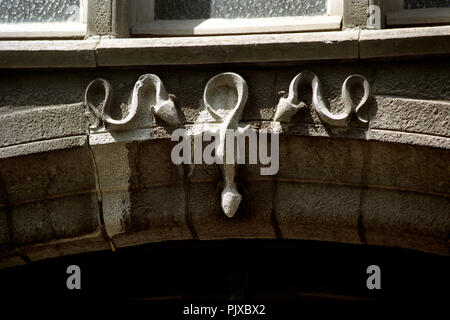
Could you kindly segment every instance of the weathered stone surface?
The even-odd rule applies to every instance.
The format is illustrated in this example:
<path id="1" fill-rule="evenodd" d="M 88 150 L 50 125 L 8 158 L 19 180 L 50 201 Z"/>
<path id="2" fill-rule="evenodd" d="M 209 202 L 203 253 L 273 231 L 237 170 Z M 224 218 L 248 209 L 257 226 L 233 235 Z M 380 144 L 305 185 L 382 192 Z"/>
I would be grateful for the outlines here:
<path id="1" fill-rule="evenodd" d="M 67 70 L 61 71 L 57 70 L 53 71 L 46 71 L 44 77 L 42 71 L 32 70 L 2 70 L 2 75 L 0 78 L 0 107 L 5 107 L 7 112 L 16 110 L 21 111 L 38 107 L 61 106 L 65 108 L 70 104 L 80 104 L 83 100 L 84 91 L 86 86 L 94 77 L 94 75 L 90 76 L 89 70 L 84 74 L 74 71 Z M 84 77 L 90 77 L 86 80 Z"/>
<path id="2" fill-rule="evenodd" d="M 10 235 L 8 222 L 6 209 L 0 208 L 0 250 L 4 250 L 11 247 Z"/>
<path id="3" fill-rule="evenodd" d="M 92 150 L 96 166 L 98 179 L 100 196 L 101 196 L 103 216 L 106 231 L 110 237 L 113 235 L 124 231 L 124 221 L 129 220 L 130 212 L 129 179 L 130 175 L 130 171 L 128 159 L 128 150 L 125 143 L 112 143 L 108 144 L 99 144 L 92 146 Z"/>
<path id="4" fill-rule="evenodd" d="M 111 248 L 107 241 L 104 238 L 100 231 L 96 231 L 96 232 L 79 237 L 33 244 L 20 247 L 20 251 L 32 261 L 47 259 L 68 255 L 77 254 L 95 251 L 110 250 Z"/>
<path id="5" fill-rule="evenodd" d="M 332 112 L 339 112 L 343 107 L 340 90 L 346 77 L 354 73 L 360 74 L 367 78 L 373 88 L 372 95 L 396 95 L 400 98 L 450 100 L 450 90 L 446 73 L 442 70 L 449 64 L 445 59 L 415 62 L 406 61 L 395 63 L 383 63 L 382 67 L 377 64 L 323 64 L 297 65 L 280 68 L 264 69 L 253 67 L 233 69 L 247 81 L 249 86 L 249 99 L 243 115 L 243 120 L 272 120 L 278 99 L 278 91 L 288 91 L 289 83 L 296 74 L 307 69 L 316 73 L 322 82 L 325 96 L 329 103 Z M 83 93 L 86 86 L 90 81 L 100 76 L 110 81 L 114 91 L 115 100 L 114 105 L 127 102 L 133 85 L 141 74 L 150 70 L 127 70 L 103 71 L 96 73 L 88 71 L 82 74 L 69 71 L 65 73 L 59 72 L 47 72 L 44 80 L 40 72 L 17 73 L 7 73 L 1 82 L 2 94 L 0 98 L 0 105 L 10 106 L 12 111 L 16 105 L 26 106 L 31 98 L 37 106 L 65 103 L 78 103 L 83 100 Z M 176 105 L 182 110 L 188 123 L 193 123 L 202 109 L 202 97 L 205 84 L 216 72 L 229 70 L 223 67 L 211 69 L 185 69 L 181 72 L 173 70 L 173 67 L 168 67 L 163 70 L 154 71 L 163 81 L 168 91 L 176 96 Z M 300 112 L 292 119 L 292 123 L 312 123 L 323 124 L 312 109 Z M 373 114 L 379 106 L 375 101 L 362 110 Z M 393 112 L 380 108 L 380 112 L 387 117 Z M 414 81 L 410 81 L 410 73 L 414 73 Z M 305 92 L 306 99 L 311 94 Z M 356 122 L 350 126 L 358 126 Z"/>
<path id="6" fill-rule="evenodd" d="M 365 29 L 366 27 L 368 15 L 368 8 L 369 2 L 365 0 L 352 0 L 348 1 L 344 1 L 344 5 L 343 28 L 358 28 Z"/>
<path id="7" fill-rule="evenodd" d="M 274 238 L 275 234 L 271 219 L 272 186 L 272 182 L 253 182 L 241 189 L 244 195 L 244 200 L 234 217 L 231 219 L 224 215 L 221 210 L 220 199 L 221 190 L 216 183 L 195 183 L 190 186 L 190 204 L 189 208 L 192 219 L 192 223 L 200 240 L 213 239 L 240 238 Z"/>
<path id="8" fill-rule="evenodd" d="M 158 38 L 157 42 L 154 38 L 122 39 L 97 39 L 77 41 L 2 41 L 0 48 L 0 66 L 4 68 L 86 67 L 107 66 L 190 65 L 201 64 L 277 62 L 352 59 L 364 59 L 392 57 L 440 55 L 449 53 L 448 40 L 448 26 L 409 28 L 378 30 L 346 31 L 333 32 L 242 35 L 206 37 L 176 37 Z M 108 38 L 127 33 L 118 26 L 114 26 L 111 21 L 115 5 L 111 9 L 111 1 L 102 1 L 97 15 L 91 15 L 88 25 L 88 35 L 101 35 Z M 344 25 L 349 28 L 365 26 L 367 19 L 367 1 L 357 0 L 345 2 L 348 8 L 344 14 Z"/>
<path id="9" fill-rule="evenodd" d="M 243 121 L 260 120 L 273 120 L 275 109 L 274 107 L 277 102 L 277 93 L 275 85 L 277 78 L 277 73 L 269 73 L 256 69 L 240 73 L 246 80 L 249 85 L 249 98 L 245 109 L 244 110 L 242 118 Z"/>
<path id="10" fill-rule="evenodd" d="M 448 198 L 427 195 L 414 193 L 385 190 L 369 189 L 364 192 L 362 208 L 364 232 L 368 244 L 388 246 L 395 246 L 442 254 L 448 254 L 448 237 L 450 230 L 450 202 Z"/>
<path id="11" fill-rule="evenodd" d="M 132 143 L 120 146 L 115 144 L 95 146 L 94 150 L 99 167 L 101 186 L 103 196 L 105 225 L 116 246 L 126 246 L 159 241 L 182 239 L 188 239 L 192 237 L 186 224 L 185 213 L 186 195 L 182 185 L 184 176 L 183 167 L 174 165 L 169 157 L 174 144 L 165 139 L 160 140 Z M 110 173 L 118 171 L 118 179 L 112 179 Z M 113 149 L 115 156 L 107 159 Z"/>
<path id="12" fill-rule="evenodd" d="M 153 188 L 134 190 L 130 195 L 130 216 L 129 221 L 124 221 L 125 231 L 112 237 L 114 244 L 119 247 L 162 241 L 188 239 L 193 239 L 186 222 L 185 212 L 186 200 L 186 195 L 183 187 L 181 184 L 158 186 Z"/>
<path id="13" fill-rule="evenodd" d="M 104 192 L 113 191 L 128 191 L 130 171 L 129 165 L 127 145 L 124 143 L 116 143 L 102 144 L 92 145 L 91 147 L 94 157 L 95 164 L 96 166 L 100 189 Z"/>
<path id="14" fill-rule="evenodd" d="M 450 138 L 436 136 L 430 135 L 409 133 L 390 131 L 371 129 L 368 134 L 367 139 L 376 141 L 392 143 L 410 145 L 416 145 L 421 146 L 438 148 L 445 149 L 450 149 Z"/>
<path id="15" fill-rule="evenodd" d="M 0 270 L 5 268 L 17 266 L 26 264 L 26 262 L 19 256 L 12 253 L 10 255 L 0 256 Z"/>
<path id="16" fill-rule="evenodd" d="M 172 148 L 178 143 L 163 139 L 165 140 L 158 140 L 134 143 L 127 145 L 130 170 L 130 177 L 129 182 L 131 190 L 143 188 L 150 186 L 155 186 L 182 182 L 184 174 L 182 166 L 173 164 L 171 157 Z"/>
<path id="17" fill-rule="evenodd" d="M 115 37 L 121 37 L 126 38 L 130 36 L 132 8 L 131 7 L 131 3 L 127 1 L 112 0 L 112 35 Z"/>
<path id="18" fill-rule="evenodd" d="M 95 34 L 100 35 L 106 35 L 111 34 L 112 26 L 112 0 L 96 0 L 95 10 L 95 14 L 93 15 L 95 19 Z"/>
<path id="19" fill-rule="evenodd" d="M 358 233 L 358 222 L 360 198 L 360 189 L 329 184 L 317 184 L 286 182 L 278 182 L 276 192 L 275 205 L 275 209 L 283 238 L 288 238 L 310 240 L 318 240 L 342 242 L 356 243 L 360 243 L 360 239 Z"/>
<path id="20" fill-rule="evenodd" d="M 346 32 L 307 33 L 266 35 L 247 35 L 204 37 L 175 37 L 152 39 L 128 39 L 102 40 L 96 48 L 97 52 L 97 62 L 99 66 L 136 65 L 168 65 L 216 63 L 288 61 L 309 60 L 318 60 L 351 58 L 357 58 L 358 52 L 358 32 L 354 31 Z"/>
<path id="21" fill-rule="evenodd" d="M 334 139 L 324 138 L 313 139 L 304 137 L 290 136 L 280 136 L 280 168 L 277 179 L 287 181 L 303 181 L 307 180 L 316 181 L 327 181 L 345 183 L 360 183 L 364 159 L 363 143 L 355 140 Z"/>
<path id="22" fill-rule="evenodd" d="M 21 110 L 18 108 L 4 108 L 0 109 L 0 147 L 2 147 L 35 141 L 58 138 L 76 135 L 81 135 L 86 133 L 87 125 L 87 120 L 84 114 L 85 107 L 81 104 L 56 107 L 26 108 Z"/>
<path id="23" fill-rule="evenodd" d="M 189 174 L 189 180 L 195 183 L 198 182 L 216 182 L 221 181 L 222 177 L 222 173 L 219 165 L 196 164 L 196 165 L 189 166 L 185 168 Z"/>
<path id="24" fill-rule="evenodd" d="M 442 150 L 425 147 L 418 147 L 406 145 L 398 145 L 389 143 L 371 142 L 368 146 L 368 161 L 364 179 L 368 185 L 386 186 L 392 188 L 406 189 L 415 190 L 423 192 L 446 194 L 450 193 L 450 186 L 449 182 L 450 170 L 448 164 L 450 161 L 450 153 L 446 150 Z"/>
<path id="25" fill-rule="evenodd" d="M 36 41 L 0 41 L 0 68 L 43 68 L 52 67 L 67 68 L 80 67 L 96 67 L 95 48 L 97 41 L 87 40 L 80 41 L 74 40 L 46 41 L 42 40 Z"/>
<path id="26" fill-rule="evenodd" d="M 56 151 L 75 148 L 84 147 L 88 146 L 87 136 L 83 135 L 81 136 L 74 136 L 62 138 L 58 138 L 49 140 L 45 140 L 26 143 L 5 147 L 0 148 L 0 159 L 5 159 L 10 158 L 21 157 L 34 154 L 38 154 L 52 151 Z"/>
<path id="27" fill-rule="evenodd" d="M 99 210 L 95 193 L 94 194 L 77 195 L 35 202 L 14 206 L 12 210 L 13 233 L 15 244 L 20 245 L 43 242 L 53 240 L 73 238 L 93 233 L 98 229 L 98 218 Z"/>
<path id="28" fill-rule="evenodd" d="M 95 190 L 94 168 L 91 156 L 87 148 L 75 148 L 59 151 L 53 151 L 6 159 L 1 160 L 2 170 L 2 176 L 9 198 L 11 204 L 42 200 L 51 198 L 57 196 L 88 193 Z"/>
<path id="29" fill-rule="evenodd" d="M 359 54 L 362 59 L 398 56 L 413 56 L 435 54 L 447 54 L 450 50 L 450 26 L 441 26 L 439 27 L 431 27 L 413 28 L 399 29 L 377 30 L 362 30 L 360 35 L 359 42 L 360 51 Z"/>
<path id="30" fill-rule="evenodd" d="M 385 63 L 376 68 L 376 72 L 374 86 L 374 95 L 382 95 L 395 96 L 401 98 L 415 99 L 436 100 L 436 103 L 450 100 L 450 83 L 447 70 L 450 68 L 450 62 L 446 59 L 423 59 L 414 62 L 408 61 L 400 61 L 393 63 Z M 426 49 L 427 45 L 418 41 L 417 44 Z"/>
<path id="31" fill-rule="evenodd" d="M 378 111 L 370 124 L 371 128 L 391 130 L 404 132 L 419 133 L 446 136 L 450 136 L 450 103 L 426 100 L 420 100 L 406 99 L 391 97 L 377 96 L 375 99 Z"/>

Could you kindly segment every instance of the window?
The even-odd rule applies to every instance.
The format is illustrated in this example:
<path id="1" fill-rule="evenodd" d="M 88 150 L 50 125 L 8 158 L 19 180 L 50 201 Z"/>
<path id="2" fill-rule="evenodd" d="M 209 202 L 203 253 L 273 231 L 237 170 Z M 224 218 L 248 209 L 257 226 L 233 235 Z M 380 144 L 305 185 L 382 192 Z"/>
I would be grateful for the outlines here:
<path id="1" fill-rule="evenodd" d="M 342 18 L 343 4 L 342 0 L 225 0 L 139 0 L 133 1 L 132 28 L 132 34 L 175 35 L 237 34 L 242 33 L 286 32 L 301 31 L 328 30 L 340 30 Z"/>
<path id="2" fill-rule="evenodd" d="M 450 24 L 450 0 L 392 0 L 385 2 L 386 20 L 387 26 L 420 25 L 427 25 Z"/>
<path id="3" fill-rule="evenodd" d="M 80 37 L 84 36 L 86 32 L 87 12 L 87 0 L 0 0 L 0 37 L 4 38 L 53 37 Z"/>

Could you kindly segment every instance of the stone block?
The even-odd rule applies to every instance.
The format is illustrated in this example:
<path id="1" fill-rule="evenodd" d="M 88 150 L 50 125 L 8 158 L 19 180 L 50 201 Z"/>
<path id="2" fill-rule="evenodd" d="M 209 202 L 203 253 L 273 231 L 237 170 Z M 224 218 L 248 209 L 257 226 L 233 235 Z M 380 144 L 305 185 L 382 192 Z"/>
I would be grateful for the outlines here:
<path id="1" fill-rule="evenodd" d="M 390 96 L 392 98 L 402 98 L 447 101 L 450 100 L 450 84 L 448 80 L 448 74 L 447 70 L 450 69 L 450 62 L 446 59 L 441 59 L 435 58 L 433 59 L 424 59 L 416 61 L 399 61 L 388 63 L 383 63 L 382 67 L 376 67 L 375 80 L 373 84 L 373 94 Z M 427 47 L 419 41 L 415 40 L 420 47 Z M 442 45 L 438 40 L 435 45 L 439 47 Z"/>
<path id="2" fill-rule="evenodd" d="M 173 164 L 171 157 L 172 148 L 178 143 L 164 139 L 162 140 L 156 140 L 134 143 L 127 145 L 128 151 L 128 157 L 130 169 L 130 176 L 129 183 L 131 189 L 138 188 L 142 188 L 150 186 L 169 184 L 183 181 L 183 177 L 184 175 L 182 166 Z"/>
<path id="3" fill-rule="evenodd" d="M 450 171 L 448 165 L 450 162 L 450 153 L 446 150 L 437 149 L 426 147 L 377 142 L 370 142 L 369 145 L 367 169 L 365 173 L 365 182 L 369 185 L 386 186 L 390 188 L 396 188 L 409 189 L 424 192 L 447 194 L 450 192 Z"/>
<path id="4" fill-rule="evenodd" d="M 450 35 L 450 26 L 442 26 L 438 27 L 397 28 L 386 30 L 362 30 L 359 38 L 360 48 L 360 56 L 362 59 L 391 57 L 412 56 L 446 54 L 450 51 L 450 43 L 449 39 Z"/>
<path id="5" fill-rule="evenodd" d="M 83 71 L 67 69 L 57 70 L 45 69 L 47 70 L 13 69 L 14 70 L 3 69 L 0 81 L 0 108 L 6 112 L 24 112 L 30 110 L 31 113 L 33 109 L 46 108 L 52 110 L 61 108 L 63 110 L 73 105 L 80 105 L 84 98 L 84 93 L 89 82 L 99 76 L 104 77 L 106 75 L 84 69 Z M 79 116 L 84 116 L 84 112 Z M 26 43 L 29 41 L 21 41 Z"/>
<path id="6" fill-rule="evenodd" d="M 112 239 L 117 247 L 164 241 L 192 239 L 192 235 L 187 225 L 185 213 L 186 207 L 186 193 L 181 183 L 175 183 L 171 185 L 160 186 L 152 188 L 135 190 L 130 193 L 130 213 L 129 220 L 124 222 L 124 232 L 113 236 Z"/>
<path id="7" fill-rule="evenodd" d="M 28 108 L 24 110 L 16 110 L 19 108 L 2 108 L 0 112 L 0 147 L 2 147 L 35 141 L 52 139 L 74 135 L 86 135 L 87 123 L 85 115 L 85 107 L 79 103 L 74 105 L 70 105 L 55 107 L 50 107 Z"/>
<path id="8" fill-rule="evenodd" d="M 112 0 L 95 0 L 93 1 L 89 1 L 88 6 L 89 16 L 88 14 L 87 33 L 88 36 L 97 35 L 104 36 L 111 35 L 112 31 Z"/>
<path id="9" fill-rule="evenodd" d="M 37 41 L 3 41 L 0 45 L 0 65 L 4 68 L 46 68 L 57 67 L 61 68 L 66 67 L 76 67 L 87 68 L 96 66 L 95 49 L 98 41 L 88 40 L 79 41 L 75 40 L 61 40 L 57 41 L 49 40 L 39 40 Z"/>
<path id="10" fill-rule="evenodd" d="M 253 182 L 246 185 L 238 186 L 243 195 L 243 200 L 237 212 L 233 218 L 228 218 L 223 212 L 221 208 L 220 201 L 221 190 L 216 183 L 195 183 L 191 185 L 189 208 L 193 224 L 198 236 L 200 240 L 237 238 L 275 238 L 275 232 L 271 221 L 272 201 L 272 191 L 273 186 L 272 182 Z"/>
<path id="11" fill-rule="evenodd" d="M 360 183 L 364 159 L 363 142 L 355 140 L 322 138 L 313 138 L 293 136 L 280 136 L 280 169 L 277 178 L 280 180 L 317 181 L 328 181 L 346 183 Z"/>
<path id="12" fill-rule="evenodd" d="M 368 244 L 375 245 L 400 247 L 429 252 L 448 255 L 448 237 L 450 230 L 450 202 L 448 198 L 416 193 L 374 189 L 368 189 L 363 196 L 362 210 L 363 214 L 363 224 L 365 236 Z"/>
<path id="13" fill-rule="evenodd" d="M 71 195 L 95 191 L 95 181 L 94 168 L 92 158 L 88 149 L 83 147 L 78 147 L 59 151 L 54 151 L 28 155 L 5 159 L 1 160 L 2 172 L 2 176 L 9 198 L 10 203 L 13 204 L 35 201 L 50 198 L 61 195 Z"/>
<path id="14" fill-rule="evenodd" d="M 96 48 L 97 56 L 97 62 L 99 66 L 138 65 L 193 65 L 197 64 L 255 62 L 328 60 L 333 59 L 354 59 L 358 57 L 358 31 L 353 31 L 340 32 L 310 33 L 298 33 L 247 35 L 186 37 L 175 37 L 159 38 L 157 42 L 153 39 L 119 39 L 109 40 L 104 38 Z"/>
<path id="15" fill-rule="evenodd" d="M 425 100 L 406 99 L 393 97 L 377 96 L 375 99 L 377 107 L 377 113 L 370 124 L 371 128 L 406 132 L 427 134 L 445 136 L 450 136 L 450 103 L 444 102 Z"/>
<path id="16" fill-rule="evenodd" d="M 283 238 L 294 239 L 313 240 L 354 243 L 360 243 L 358 231 L 358 223 L 360 199 L 360 190 L 357 188 L 328 184 L 319 184 L 278 182 L 276 193 L 276 213 L 281 232 Z"/>
<path id="17" fill-rule="evenodd" d="M 353 0 L 349 1 L 344 1 L 344 7 L 343 24 L 344 28 L 358 28 L 365 29 L 366 27 L 368 16 L 368 8 L 369 2 L 366 0 Z"/>
<path id="18" fill-rule="evenodd" d="M 55 258 L 61 256 L 78 254 L 96 251 L 111 250 L 109 243 L 105 240 L 101 231 L 98 230 L 93 233 L 78 237 L 61 240 L 55 240 L 47 242 L 21 246 L 19 250 L 32 261 Z"/>
<path id="19" fill-rule="evenodd" d="M 439 149 L 443 149 L 450 150 L 450 138 L 431 135 L 418 134 L 405 132 L 401 132 L 382 130 L 372 129 L 367 136 L 368 139 L 380 142 L 386 142 L 390 143 L 417 146 L 430 147 Z"/>
<path id="20" fill-rule="evenodd" d="M 22 157 L 34 154 L 38 154 L 53 151 L 77 148 L 80 147 L 87 147 L 87 136 L 81 135 L 73 136 L 54 139 L 48 140 L 44 140 L 26 143 L 4 147 L 0 148 L 0 160 L 2 159 Z"/>
<path id="21" fill-rule="evenodd" d="M 17 246 L 55 240 L 75 238 L 93 233 L 97 231 L 99 227 L 98 217 L 99 213 L 97 202 L 96 194 L 92 193 L 83 194 L 51 199 L 43 200 L 19 205 L 12 207 L 13 236 Z"/>

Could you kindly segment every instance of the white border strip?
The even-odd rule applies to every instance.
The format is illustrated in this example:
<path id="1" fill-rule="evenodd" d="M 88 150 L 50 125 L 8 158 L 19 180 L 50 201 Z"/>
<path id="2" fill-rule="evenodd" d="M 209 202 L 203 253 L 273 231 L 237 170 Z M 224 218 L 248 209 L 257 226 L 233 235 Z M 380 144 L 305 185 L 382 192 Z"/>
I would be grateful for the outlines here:
<path id="1" fill-rule="evenodd" d="M 79 23 L 38 23 L 40 24 L 32 23 L 25 23 L 21 24 L 0 24 L 0 38 L 47 38 L 70 37 L 83 37 L 86 35 L 87 25 Z"/>
<path id="2" fill-rule="evenodd" d="M 132 33 L 141 35 L 145 34 L 149 35 L 206 35 L 229 34 L 265 33 L 276 32 L 284 32 L 327 31 L 340 30 L 341 26 L 342 16 L 316 16 L 314 17 L 287 17 L 265 18 L 241 19 L 217 19 L 195 20 L 162 20 L 146 23 L 136 23 L 132 28 Z"/>

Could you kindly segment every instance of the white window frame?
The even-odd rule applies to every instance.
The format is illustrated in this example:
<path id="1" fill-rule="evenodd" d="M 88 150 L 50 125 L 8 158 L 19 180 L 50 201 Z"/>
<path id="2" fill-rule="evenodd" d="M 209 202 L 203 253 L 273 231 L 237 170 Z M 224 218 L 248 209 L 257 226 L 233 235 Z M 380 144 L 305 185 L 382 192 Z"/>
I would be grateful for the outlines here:
<path id="1" fill-rule="evenodd" d="M 388 26 L 420 25 L 435 24 L 450 24 L 450 8 L 435 8 L 413 9 L 404 9 L 404 0 L 391 0 L 387 1 L 385 0 L 384 4 L 386 15 L 386 25 Z"/>
<path id="2" fill-rule="evenodd" d="M 132 24 L 131 33 L 134 35 L 207 35 L 230 34 L 268 33 L 279 32 L 293 32 L 341 30 L 341 25 L 343 13 L 343 4 L 344 0 L 328 0 L 328 6 L 327 15 L 321 16 L 276 17 L 261 18 L 222 19 L 218 18 L 189 20 L 154 20 L 154 0 L 136 0 L 132 2 Z"/>
<path id="3" fill-rule="evenodd" d="M 86 35 L 87 25 L 87 14 L 88 0 L 80 0 L 80 11 L 81 17 L 80 22 L 76 23 L 33 23 L 0 23 L 0 38 L 6 39 L 11 38 L 68 38 L 83 37 Z"/>

